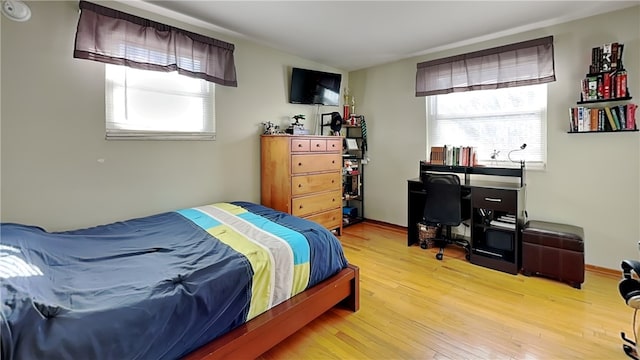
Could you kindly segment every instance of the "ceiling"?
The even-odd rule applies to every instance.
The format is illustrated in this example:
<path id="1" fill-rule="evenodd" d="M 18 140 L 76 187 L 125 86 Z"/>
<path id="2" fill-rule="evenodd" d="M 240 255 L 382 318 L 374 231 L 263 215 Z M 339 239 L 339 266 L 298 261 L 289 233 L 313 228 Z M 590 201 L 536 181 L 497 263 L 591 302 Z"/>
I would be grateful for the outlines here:
<path id="1" fill-rule="evenodd" d="M 640 0 L 630 1 L 395 1 L 169 1 L 122 1 L 131 5 L 162 14 L 225 34 L 243 38 L 313 61 L 347 71 L 351 71 L 415 56 L 556 24 L 628 7 L 640 4 Z"/>

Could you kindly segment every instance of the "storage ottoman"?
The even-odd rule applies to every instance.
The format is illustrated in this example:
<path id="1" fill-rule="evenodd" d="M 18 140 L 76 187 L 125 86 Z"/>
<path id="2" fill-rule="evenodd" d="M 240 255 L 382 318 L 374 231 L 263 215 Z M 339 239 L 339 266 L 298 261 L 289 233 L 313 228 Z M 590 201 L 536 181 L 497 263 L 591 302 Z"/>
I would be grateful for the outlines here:
<path id="1" fill-rule="evenodd" d="M 523 229 L 522 246 L 522 273 L 527 276 L 535 274 L 563 281 L 578 289 L 584 281 L 584 233 L 582 228 L 575 226 L 542 221 L 531 220 L 526 223 Z"/>

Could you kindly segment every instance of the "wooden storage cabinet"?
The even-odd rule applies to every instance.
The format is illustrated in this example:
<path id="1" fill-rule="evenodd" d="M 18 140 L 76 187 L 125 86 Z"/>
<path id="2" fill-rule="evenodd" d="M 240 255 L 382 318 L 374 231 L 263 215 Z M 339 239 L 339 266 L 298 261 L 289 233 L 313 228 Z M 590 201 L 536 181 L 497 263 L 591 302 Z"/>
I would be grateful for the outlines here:
<path id="1" fill-rule="evenodd" d="M 342 141 L 342 137 L 311 136 L 270 135 L 261 135 L 261 203 L 266 206 L 316 222 L 331 230 L 337 230 L 340 235 L 342 231 L 342 173 Z"/>

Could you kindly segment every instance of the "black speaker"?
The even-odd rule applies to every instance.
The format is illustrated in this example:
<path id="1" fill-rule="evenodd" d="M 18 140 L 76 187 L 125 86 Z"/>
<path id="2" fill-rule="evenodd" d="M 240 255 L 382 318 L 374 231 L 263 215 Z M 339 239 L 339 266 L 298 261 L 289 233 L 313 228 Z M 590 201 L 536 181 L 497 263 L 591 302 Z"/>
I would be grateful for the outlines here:
<path id="1" fill-rule="evenodd" d="M 632 277 L 632 272 L 636 274 L 637 276 L 640 275 L 640 262 L 632 260 L 622 260 L 621 267 L 623 271 L 623 278 L 619 284 L 619 289 L 620 293 L 627 305 L 635 309 L 640 309 L 640 282 Z"/>

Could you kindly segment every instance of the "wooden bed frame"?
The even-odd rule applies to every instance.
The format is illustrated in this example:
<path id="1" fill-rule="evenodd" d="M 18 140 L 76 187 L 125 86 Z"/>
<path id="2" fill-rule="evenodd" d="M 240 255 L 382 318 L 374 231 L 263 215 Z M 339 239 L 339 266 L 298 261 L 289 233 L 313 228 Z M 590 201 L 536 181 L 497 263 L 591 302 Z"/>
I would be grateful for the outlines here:
<path id="1" fill-rule="evenodd" d="M 354 312 L 359 309 L 359 268 L 354 265 L 348 265 L 348 267 L 332 277 L 301 293 L 284 302 L 224 335 L 189 354 L 182 360 L 243 359 L 252 359 L 259 356 L 336 305 L 341 304 Z"/>

